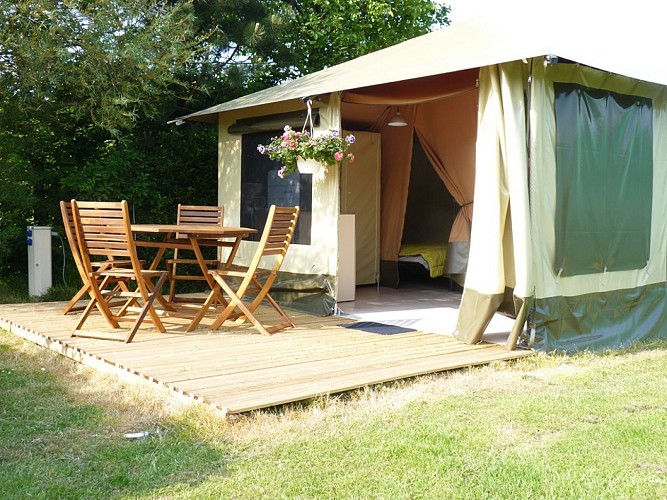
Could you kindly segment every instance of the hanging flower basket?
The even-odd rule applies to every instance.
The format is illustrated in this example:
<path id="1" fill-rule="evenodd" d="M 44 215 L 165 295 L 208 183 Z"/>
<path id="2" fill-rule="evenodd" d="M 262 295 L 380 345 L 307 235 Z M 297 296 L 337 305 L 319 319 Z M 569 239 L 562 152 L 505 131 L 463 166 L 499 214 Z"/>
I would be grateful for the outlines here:
<path id="1" fill-rule="evenodd" d="M 321 170 L 323 165 L 320 161 L 313 159 L 306 159 L 299 157 L 297 160 L 297 166 L 299 173 L 304 174 L 317 174 Z"/>
<path id="2" fill-rule="evenodd" d="M 310 99 L 308 103 L 308 114 L 302 132 L 294 130 L 288 125 L 284 127 L 283 134 L 272 138 L 270 143 L 266 145 L 260 144 L 257 148 L 260 154 L 268 155 L 272 160 L 279 161 L 282 165 L 277 175 L 282 178 L 297 171 L 301 173 L 314 173 L 315 167 L 314 163 L 318 164 L 317 171 L 323 167 L 334 166 L 343 161 L 354 162 L 354 155 L 347 151 L 351 144 L 355 143 L 355 137 L 351 134 L 343 138 L 337 129 L 315 136 L 313 130 L 311 107 Z M 301 166 L 301 160 L 311 162 L 311 166 Z"/>

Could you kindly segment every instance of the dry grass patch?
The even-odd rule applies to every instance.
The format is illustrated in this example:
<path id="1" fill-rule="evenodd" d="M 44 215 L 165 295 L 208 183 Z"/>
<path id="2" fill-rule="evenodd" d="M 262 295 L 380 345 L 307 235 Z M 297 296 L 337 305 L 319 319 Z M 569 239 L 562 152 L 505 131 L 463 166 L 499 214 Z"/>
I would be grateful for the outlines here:
<path id="1" fill-rule="evenodd" d="M 0 383 L 5 405 L 0 407 L 0 489 L 14 497 L 249 498 L 548 498 L 667 497 L 667 433 L 667 405 L 653 387 L 667 385 L 667 342 L 619 353 L 569 356 L 547 355 L 404 380 L 290 405 L 226 417 L 201 404 L 186 404 L 171 397 L 168 390 L 144 381 L 135 385 L 98 372 L 0 331 Z M 124 432 L 150 430 L 148 439 L 125 440 Z"/>
<path id="2" fill-rule="evenodd" d="M 227 417 L 227 425 L 220 428 L 219 416 L 207 411 L 199 415 L 200 425 L 209 429 L 224 429 L 225 437 L 241 442 L 265 439 L 275 442 L 299 439 L 308 434 L 321 432 L 333 423 L 337 426 L 346 426 L 381 415 L 388 415 L 414 405 L 418 406 L 455 397 L 474 397 L 489 398 L 499 394 L 509 395 L 525 393 L 528 388 L 535 390 L 543 386 L 562 386 L 565 379 L 597 371 L 604 367 L 615 367 L 628 361 L 628 357 L 619 357 L 616 352 L 597 355 L 586 353 L 573 356 L 551 355 L 536 352 L 536 355 L 510 362 L 497 362 L 465 369 L 422 376 L 361 389 L 342 394 L 325 396 L 305 402 L 290 404 L 271 409 L 265 409 Z M 656 359 L 665 356 L 663 351 L 647 350 L 625 354 L 634 361 Z M 504 434 L 511 435 L 516 440 L 517 435 L 534 436 L 535 432 L 500 423 L 499 430 Z M 540 436 L 538 441 L 543 441 L 545 436 Z"/>

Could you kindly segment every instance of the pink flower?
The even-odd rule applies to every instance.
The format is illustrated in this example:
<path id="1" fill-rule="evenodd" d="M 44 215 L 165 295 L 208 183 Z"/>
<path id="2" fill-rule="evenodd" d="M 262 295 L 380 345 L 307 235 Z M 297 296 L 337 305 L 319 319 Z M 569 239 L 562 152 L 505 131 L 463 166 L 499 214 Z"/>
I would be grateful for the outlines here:
<path id="1" fill-rule="evenodd" d="M 351 155 L 350 153 L 348 161 L 349 163 L 353 163 L 355 161 L 355 157 L 352 153 Z"/>
<path id="2" fill-rule="evenodd" d="M 289 148 L 292 149 L 296 149 L 297 145 L 296 141 L 293 140 L 289 142 Z"/>
<path id="3" fill-rule="evenodd" d="M 334 154 L 335 161 L 341 161 L 343 159 L 344 155 L 342 152 L 339 151 Z"/>

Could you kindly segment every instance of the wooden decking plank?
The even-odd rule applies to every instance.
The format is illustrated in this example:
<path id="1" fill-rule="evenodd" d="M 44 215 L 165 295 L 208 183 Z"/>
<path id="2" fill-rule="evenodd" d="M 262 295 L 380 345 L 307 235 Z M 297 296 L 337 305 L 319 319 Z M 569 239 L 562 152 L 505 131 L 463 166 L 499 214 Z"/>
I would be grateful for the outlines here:
<path id="1" fill-rule="evenodd" d="M 247 344 L 246 335 L 251 335 L 254 337 L 263 339 L 265 341 L 272 337 L 264 337 L 259 334 L 253 328 L 244 325 L 233 332 L 221 330 L 211 332 L 210 330 L 203 333 L 198 331 L 193 333 L 186 333 L 182 331 L 169 332 L 165 333 L 149 332 L 143 329 L 137 335 L 132 343 L 125 349 L 128 351 L 134 349 L 140 351 L 145 349 L 141 344 L 175 338 L 179 338 L 183 340 L 190 340 L 194 338 L 211 337 L 222 335 L 227 335 L 231 338 L 240 337 L 238 341 Z M 103 351 L 116 351 L 116 345 L 115 344 L 105 347 L 98 348 Z M 109 329 L 110 332 L 114 330 Z"/>
<path id="2" fill-rule="evenodd" d="M 387 341 L 372 334 L 350 334 L 342 338 L 339 334 L 342 329 L 335 327 L 326 331 L 326 336 L 319 337 L 314 344 L 312 338 L 306 335 L 287 337 L 264 337 L 257 335 L 250 338 L 244 337 L 226 338 L 224 344 L 218 339 L 205 339 L 201 337 L 175 340 L 171 343 L 162 343 L 162 345 L 153 347 L 159 350 L 163 358 L 184 361 L 200 361 L 211 358 L 215 358 L 220 352 L 239 357 L 250 356 L 257 356 L 257 352 L 269 347 L 274 350 L 279 349 L 288 353 L 292 356 L 311 355 L 313 348 L 317 347 L 323 356 L 334 353 L 343 346 L 349 346 L 350 341 L 355 342 L 355 349 L 363 349 L 366 342 L 370 346 Z M 115 355 L 122 356 L 127 360 L 127 356 L 132 356 L 132 360 L 138 362 L 155 359 L 155 355 L 147 349 L 137 346 L 131 348 L 124 345 L 122 351 L 115 348 L 109 350 Z M 423 346 L 430 342 L 434 344 L 441 342 L 436 335 L 427 335 L 422 333 L 416 337 L 395 338 L 391 342 L 400 346 L 419 345 Z M 183 349 L 182 342 L 187 342 L 188 351 Z M 323 345 L 316 345 L 320 341 Z M 328 337 L 329 341 L 325 342 Z"/>
<path id="3" fill-rule="evenodd" d="M 243 366 L 250 370 L 257 370 L 262 368 L 266 365 L 273 366 L 277 363 L 282 364 L 294 364 L 305 360 L 309 361 L 359 355 L 361 353 L 371 353 L 375 351 L 387 351 L 386 346 L 381 344 L 379 339 L 366 350 L 358 348 L 354 338 L 351 343 L 336 344 L 316 349 L 306 342 L 300 346 L 294 346 L 287 344 L 254 344 L 251 350 L 236 351 L 232 349 L 209 350 L 191 358 L 179 358 L 192 361 L 204 366 L 210 361 L 215 362 L 220 360 L 220 353 L 226 354 L 224 366 L 217 365 L 216 370 L 228 368 L 237 365 Z M 446 349 L 451 351 L 457 349 L 465 349 L 460 342 L 447 343 L 447 337 L 431 334 L 423 334 L 422 342 L 418 343 L 413 339 L 409 339 L 405 342 L 393 345 L 392 348 L 401 349 L 403 357 L 413 350 L 422 354 L 425 347 L 431 346 L 440 350 Z M 171 353 L 161 359 L 176 361 L 180 356 L 176 353 Z M 142 365 L 144 369 L 153 368 L 159 369 L 161 362 Z M 200 365 L 196 368 L 201 370 Z"/>
<path id="4" fill-rule="evenodd" d="M 159 359 L 153 356 L 147 355 L 138 358 L 133 356 L 132 360 L 141 363 L 145 367 L 160 366 L 164 360 L 169 360 L 186 362 L 190 361 L 204 364 L 208 361 L 214 362 L 223 354 L 238 361 L 254 367 L 261 367 L 263 363 L 283 355 L 289 359 L 311 359 L 315 356 L 325 358 L 347 355 L 349 350 L 353 353 L 358 352 L 364 347 L 362 340 L 369 342 L 365 345 L 371 349 L 386 349 L 387 345 L 381 344 L 381 339 L 370 339 L 350 337 L 345 343 L 338 342 L 322 346 L 311 344 L 306 337 L 295 341 L 299 344 L 284 342 L 261 342 L 266 339 L 261 339 L 257 342 L 236 349 L 232 346 L 221 346 L 199 351 L 199 345 L 191 346 L 198 351 L 185 354 L 181 351 L 163 351 Z M 416 339 L 406 339 L 398 344 L 398 338 L 391 347 L 406 349 L 413 347 L 419 347 L 422 351 L 427 345 L 440 346 L 444 337 L 430 334 L 428 337 L 420 337 Z M 331 334 L 337 335 L 332 329 Z M 351 347 L 350 341 L 355 342 Z"/>
<path id="5" fill-rule="evenodd" d="M 329 373 L 333 370 L 360 371 L 370 366 L 392 366 L 410 362 L 414 359 L 420 360 L 425 363 L 429 363 L 433 360 L 438 358 L 453 359 L 460 355 L 466 358 L 475 356 L 472 350 L 444 353 L 429 351 L 416 351 L 409 353 L 387 353 L 382 356 L 367 356 L 363 355 L 342 357 L 319 360 L 312 360 L 295 365 L 279 365 L 271 366 L 261 369 L 247 370 L 229 373 L 223 375 L 207 377 L 206 383 L 207 387 L 218 387 L 228 384 L 232 386 L 242 379 L 247 378 L 255 380 L 261 378 L 271 381 L 280 380 L 280 384 L 287 384 L 292 382 L 305 380 L 309 377 L 316 378 L 325 373 Z M 493 348 L 494 346 L 487 345 L 475 346 L 479 350 Z M 192 381 L 193 385 L 197 383 L 196 379 Z M 216 376 L 221 382 L 216 382 Z M 298 366 L 298 371 L 293 369 Z"/>
<path id="6" fill-rule="evenodd" d="M 426 368 L 430 368 L 433 364 L 442 365 L 442 360 L 466 358 L 484 357 L 484 354 L 473 354 L 473 350 L 463 350 L 455 353 L 424 353 L 420 356 L 413 354 L 412 358 L 407 357 L 401 352 L 388 352 L 381 355 L 368 356 L 362 353 L 356 356 L 352 356 L 305 362 L 298 365 L 298 370 L 295 369 L 297 365 L 278 365 L 256 370 L 247 370 L 240 372 L 227 373 L 198 379 L 184 380 L 174 383 L 191 391 L 240 387 L 249 380 L 258 385 L 265 384 L 275 385 L 278 380 L 282 387 L 294 383 L 304 384 L 310 381 L 320 379 L 333 373 L 362 373 L 369 367 L 384 366 L 389 367 L 412 363 L 416 360 Z M 498 346 L 489 344 L 479 344 L 475 346 L 475 351 L 495 351 Z"/>
<path id="7" fill-rule="evenodd" d="M 381 376 L 381 374 L 364 373 L 367 377 L 364 384 L 360 385 L 362 381 L 359 377 L 349 378 L 343 378 L 336 380 L 328 378 L 315 381 L 308 386 L 302 385 L 286 386 L 278 393 L 270 388 L 260 391 L 248 391 L 236 393 L 228 392 L 221 394 L 203 392 L 202 397 L 206 400 L 214 401 L 216 405 L 227 408 L 232 412 L 247 411 L 273 405 L 291 402 L 337 393 L 343 392 L 361 387 L 424 374 L 432 372 L 412 371 L 407 370 L 403 372 L 393 372 L 388 376 Z M 453 370 L 488 363 L 490 359 L 482 359 L 456 364 L 451 364 L 446 367 L 441 367 L 433 371 Z"/>
<path id="8" fill-rule="evenodd" d="M 274 405 L 417 375 L 485 363 L 498 359 L 511 359 L 532 354 L 525 351 L 508 351 L 502 346 L 494 344 L 467 345 L 447 336 L 414 331 L 390 335 L 381 335 L 341 327 L 354 320 L 344 317 L 316 317 L 301 313 L 289 313 L 297 327 L 270 337 L 259 335 L 251 325 L 227 327 L 211 332 L 204 326 L 192 333 L 184 334 L 182 327 L 168 319 L 167 334 L 143 327 L 130 344 L 83 338 L 70 338 L 70 334 L 80 314 L 61 315 L 63 303 L 40 303 L 38 304 L 0 305 L 0 326 L 62 354 L 98 368 L 104 367 L 147 379 L 170 388 L 176 393 L 236 412 Z M 90 320 L 91 328 L 114 332 L 97 312 Z M 262 320 L 265 310 L 260 309 L 259 316 Z"/>
<path id="9" fill-rule="evenodd" d="M 297 384 L 286 381 L 281 385 L 282 392 L 296 390 L 301 391 L 305 390 L 306 397 L 311 397 L 322 394 L 322 387 L 336 387 L 335 393 L 357 387 L 362 381 L 365 386 L 398 379 L 412 377 L 420 374 L 437 372 L 443 369 L 453 369 L 487 363 L 499 359 L 506 359 L 506 354 L 498 351 L 492 351 L 473 357 L 462 356 L 455 358 L 448 358 L 444 363 L 442 359 L 414 360 L 407 362 L 401 362 L 394 365 L 384 366 L 377 364 L 363 366 L 356 370 L 342 368 L 323 373 L 319 378 L 310 380 L 309 384 Z M 224 391 L 222 399 L 235 400 L 239 395 L 261 394 L 272 390 L 272 384 L 254 384 L 245 386 L 237 385 Z M 215 386 L 197 391 L 204 396 L 209 396 L 216 393 Z"/>
<path id="10" fill-rule="evenodd" d="M 318 353 L 318 355 L 306 355 L 299 357 L 280 357 L 272 353 L 268 356 L 263 355 L 257 356 L 252 359 L 228 359 L 219 363 L 216 369 L 182 369 L 162 370 L 157 366 L 153 366 L 153 371 L 157 372 L 175 382 L 188 379 L 203 378 L 220 373 L 227 375 L 247 371 L 255 373 L 268 368 L 298 366 L 300 370 L 312 363 L 323 362 L 333 362 L 344 359 L 363 359 L 369 357 L 380 359 L 394 359 L 398 356 L 403 358 L 420 357 L 424 356 L 424 349 L 420 346 L 402 347 L 400 353 L 393 352 L 386 354 L 387 350 L 380 348 L 365 352 L 352 348 L 341 349 L 333 356 L 326 353 Z M 468 352 L 474 350 L 462 346 L 458 343 L 445 343 L 441 340 L 442 345 L 435 349 L 429 349 L 431 353 L 435 352 L 439 354 L 454 354 L 461 351 Z"/>
<path id="11" fill-rule="evenodd" d="M 347 371 L 335 373 L 329 373 L 315 380 L 311 380 L 309 384 L 283 384 L 279 394 L 269 385 L 258 387 L 246 387 L 228 388 L 222 392 L 209 388 L 196 391 L 205 399 L 215 401 L 233 412 L 246 411 L 267 406 L 267 401 L 274 400 L 278 397 L 284 398 L 281 403 L 303 400 L 332 393 L 342 392 L 360 387 L 431 373 L 462 368 L 482 364 L 501 359 L 507 359 L 505 353 L 493 352 L 486 355 L 473 358 L 467 357 L 461 357 L 444 364 L 430 365 L 426 366 L 416 360 L 412 363 L 402 363 L 399 370 L 395 367 L 364 367 L 357 372 L 351 373 Z"/>

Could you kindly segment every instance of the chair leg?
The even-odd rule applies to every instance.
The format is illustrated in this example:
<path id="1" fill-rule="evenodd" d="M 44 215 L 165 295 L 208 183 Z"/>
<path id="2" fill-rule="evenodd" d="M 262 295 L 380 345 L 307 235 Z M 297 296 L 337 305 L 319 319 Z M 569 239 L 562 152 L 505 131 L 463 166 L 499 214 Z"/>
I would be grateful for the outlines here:
<path id="1" fill-rule="evenodd" d="M 90 315 L 94 307 L 98 308 L 103 316 L 112 328 L 119 328 L 119 323 L 114 318 L 114 316 L 102 294 L 101 290 L 108 284 L 108 276 L 102 281 L 101 288 L 91 277 L 90 292 L 92 296 L 83 313 L 71 336 L 77 336 L 83 326 Z"/>
<path id="2" fill-rule="evenodd" d="M 283 320 L 280 326 L 284 325 L 285 328 L 290 327 L 294 328 L 296 326 L 279 305 L 271 296 L 269 292 L 270 286 L 266 287 L 262 287 L 261 283 L 253 276 L 252 281 L 253 285 L 259 290 L 258 295 L 248 308 L 253 311 L 261 304 L 262 300 L 267 300 L 269 303 L 280 316 Z M 270 285 L 275 281 L 275 277 L 270 277 Z M 266 290 L 264 294 L 261 293 L 262 288 Z"/>
<path id="3" fill-rule="evenodd" d="M 218 297 L 220 294 L 220 288 L 216 281 L 215 285 L 202 305 L 199 310 L 186 329 L 186 333 L 194 331 L 204 317 L 206 313 L 213 303 L 217 300 L 219 301 Z"/>
<path id="4" fill-rule="evenodd" d="M 258 291 L 257 295 L 247 308 L 247 309 L 253 313 L 261 304 L 265 300 L 269 303 L 282 319 L 282 321 L 270 327 L 265 326 L 262 328 L 270 333 L 275 333 L 287 328 L 294 328 L 295 325 L 275 300 L 269 295 L 269 290 L 275 279 L 276 275 L 270 275 L 265 285 L 263 285 L 254 277 L 251 278 L 251 283 Z M 236 324 L 240 324 L 245 321 L 245 317 L 243 316 L 236 321 Z M 254 323 L 253 318 L 246 318 L 248 319 Z"/>
<path id="5" fill-rule="evenodd" d="M 86 306 L 76 306 L 76 303 L 82 299 L 85 294 L 90 292 L 90 286 L 87 282 L 81 288 L 70 300 L 63 309 L 62 315 L 66 315 L 71 312 L 76 312 L 80 311 L 85 310 Z M 127 292 L 129 291 L 124 281 L 119 281 L 115 288 L 112 290 L 117 291 L 121 290 Z M 108 298 L 110 299 L 106 299 L 109 304 L 113 297 Z"/>
<path id="6" fill-rule="evenodd" d="M 237 308 L 241 311 L 242 315 L 236 320 L 236 324 L 241 324 L 246 320 L 250 321 L 259 332 L 264 335 L 270 335 L 286 328 L 295 326 L 274 300 L 270 297 L 267 299 L 280 315 L 284 321 L 274 326 L 267 327 L 260 322 L 254 314 L 255 311 L 264 299 L 268 296 L 268 292 L 260 293 L 250 305 L 246 306 L 236 292 L 219 276 L 213 274 L 213 277 L 230 297 L 229 305 L 219 316 L 214 322 L 211 327 L 213 330 L 219 328 L 226 320 L 230 319 L 233 313 Z M 258 285 L 255 279 L 252 280 Z"/>
<path id="7" fill-rule="evenodd" d="M 271 296 L 267 293 L 265 297 L 264 297 L 269 303 L 273 307 L 283 320 L 283 322 L 278 326 L 284 327 L 280 329 L 282 329 L 290 327 L 295 329 L 295 325 L 289 317 Z"/>
<path id="8" fill-rule="evenodd" d="M 211 327 L 213 329 L 217 329 L 229 318 L 237 307 L 242 312 L 243 316 L 253 324 L 258 331 L 264 335 L 270 335 L 266 328 L 256 319 L 252 311 L 248 308 L 231 288 L 224 280 L 220 280 L 214 276 L 228 295 L 230 296 L 229 304 L 214 322 Z M 236 323 L 244 322 L 244 319 L 239 318 Z"/>
<path id="9" fill-rule="evenodd" d="M 172 277 L 176 275 L 176 264 L 172 264 L 172 266 L 167 266 L 169 285 L 169 293 L 168 302 L 173 303 L 175 295 L 175 279 Z M 176 254 L 177 249 L 175 251 L 175 258 Z"/>
<path id="10" fill-rule="evenodd" d="M 86 337 L 121 341 L 128 343 L 132 341 L 147 314 L 151 314 L 151 319 L 157 330 L 162 333 L 167 332 L 154 307 L 154 302 L 159 295 L 159 291 L 166 279 L 166 273 L 162 273 L 154 286 L 148 278 L 143 282 L 138 284 L 139 291 L 143 304 L 139 314 L 125 337 L 115 337 L 99 332 L 86 332 L 81 329 L 95 307 L 99 309 L 111 327 L 115 329 L 121 327 L 117 319 L 125 315 L 130 307 L 138 302 L 138 297 L 128 297 L 118 313 L 114 314 L 104 296 L 102 291 L 107 287 L 112 277 L 106 276 L 99 286 L 95 283 L 91 288 L 92 297 L 73 332 L 71 337 Z M 121 280 L 118 284 L 124 291 L 128 291 L 127 285 Z"/>
<path id="11" fill-rule="evenodd" d="M 66 305 L 62 312 L 63 315 L 67 315 L 70 312 L 81 310 L 83 308 L 86 306 L 75 308 L 77 302 L 83 298 L 89 290 L 90 286 L 88 283 L 85 283 Z"/>
<path id="12" fill-rule="evenodd" d="M 163 283 L 159 285 L 155 284 L 154 286 L 151 281 L 147 279 L 145 283 L 149 292 L 153 294 L 156 289 L 158 293 L 157 293 L 155 298 L 165 311 L 175 311 L 175 307 L 168 301 L 164 297 L 160 292 L 159 294 L 160 289 L 165 280 L 168 278 L 168 272 L 165 272 L 164 279 L 159 281 Z"/>
<path id="13" fill-rule="evenodd" d="M 159 294 L 159 291 L 166 278 L 166 273 L 162 273 L 154 286 L 151 284 L 152 289 L 150 294 L 147 294 L 148 285 L 146 287 L 146 282 L 150 283 L 148 279 L 143 284 L 139 284 L 140 290 L 144 301 L 144 305 L 123 342 L 130 343 L 136 334 L 141 324 L 144 320 L 147 314 L 150 314 L 152 321 L 156 328 L 161 333 L 165 333 L 166 330 L 154 308 L 153 304 L 156 298 Z"/>

